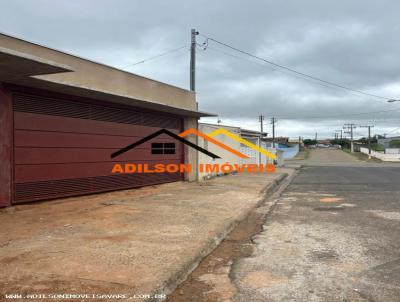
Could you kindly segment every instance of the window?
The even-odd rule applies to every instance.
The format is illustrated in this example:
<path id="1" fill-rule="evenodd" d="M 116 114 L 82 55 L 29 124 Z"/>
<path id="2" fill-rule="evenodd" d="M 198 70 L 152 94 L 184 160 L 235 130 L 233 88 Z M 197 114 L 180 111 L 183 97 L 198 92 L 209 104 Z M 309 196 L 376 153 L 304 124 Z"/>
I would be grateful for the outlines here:
<path id="1" fill-rule="evenodd" d="M 151 146 L 151 153 L 154 154 L 175 154 L 176 146 L 175 148 L 175 143 L 152 143 Z"/>

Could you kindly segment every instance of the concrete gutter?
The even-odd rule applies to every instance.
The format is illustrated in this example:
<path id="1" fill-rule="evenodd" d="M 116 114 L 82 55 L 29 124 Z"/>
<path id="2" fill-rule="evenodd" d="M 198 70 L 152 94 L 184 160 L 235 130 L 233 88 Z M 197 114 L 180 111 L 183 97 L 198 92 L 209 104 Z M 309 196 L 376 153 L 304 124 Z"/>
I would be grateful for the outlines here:
<path id="1" fill-rule="evenodd" d="M 176 289 L 178 285 L 182 283 L 190 274 L 193 270 L 194 271 L 201 261 L 215 249 L 227 236 L 239 223 L 247 217 L 249 213 L 261 205 L 265 200 L 268 194 L 272 194 L 289 175 L 288 173 L 284 173 L 277 176 L 277 178 L 273 180 L 262 188 L 259 193 L 262 196 L 256 204 L 245 212 L 241 213 L 239 217 L 225 225 L 214 237 L 210 238 L 203 248 L 199 250 L 196 256 L 188 261 L 186 265 L 176 272 L 156 290 L 152 292 L 152 296 L 163 293 L 168 295 Z M 145 301 L 160 301 L 160 299 L 149 299 Z"/>

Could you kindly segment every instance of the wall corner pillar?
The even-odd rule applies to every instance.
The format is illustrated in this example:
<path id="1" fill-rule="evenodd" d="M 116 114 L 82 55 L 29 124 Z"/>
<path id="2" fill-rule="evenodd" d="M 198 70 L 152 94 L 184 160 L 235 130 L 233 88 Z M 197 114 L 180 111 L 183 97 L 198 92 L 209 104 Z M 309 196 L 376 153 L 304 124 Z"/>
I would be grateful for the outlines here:
<path id="1" fill-rule="evenodd" d="M 188 146 L 185 146 L 185 164 L 190 164 L 192 167 L 192 171 L 188 173 L 185 174 L 185 180 L 188 181 L 198 181 L 199 179 L 198 165 L 199 161 L 199 155 L 197 150 Z M 184 130 L 186 130 L 192 128 L 198 130 L 198 118 L 194 117 L 186 117 L 184 120 Z M 198 145 L 198 136 L 196 135 L 191 135 L 185 138 L 187 140 L 197 145 Z"/>

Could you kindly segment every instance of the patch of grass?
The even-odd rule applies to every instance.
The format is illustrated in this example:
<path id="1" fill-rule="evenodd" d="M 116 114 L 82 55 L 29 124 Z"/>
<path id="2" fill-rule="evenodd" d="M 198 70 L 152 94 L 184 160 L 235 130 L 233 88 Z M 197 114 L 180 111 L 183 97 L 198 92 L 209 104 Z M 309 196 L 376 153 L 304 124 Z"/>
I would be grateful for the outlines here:
<path id="1" fill-rule="evenodd" d="M 351 153 L 351 150 L 349 149 L 341 149 L 345 152 L 355 157 L 359 160 L 361 161 L 372 162 L 382 162 L 381 160 L 373 157 L 369 158 L 370 157 L 366 154 L 359 152 L 357 152 Z"/>
<path id="2" fill-rule="evenodd" d="M 400 148 L 400 140 L 394 140 L 389 143 L 390 148 Z"/>
<path id="3" fill-rule="evenodd" d="M 307 160 L 309 158 L 310 154 L 310 149 L 306 149 L 305 152 L 304 159 Z"/>

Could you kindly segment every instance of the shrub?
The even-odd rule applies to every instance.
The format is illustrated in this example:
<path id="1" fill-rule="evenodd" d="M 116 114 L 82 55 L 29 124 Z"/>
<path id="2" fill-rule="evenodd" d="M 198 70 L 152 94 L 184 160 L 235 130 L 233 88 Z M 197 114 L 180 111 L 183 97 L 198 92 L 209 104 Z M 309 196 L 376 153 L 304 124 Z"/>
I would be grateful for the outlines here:
<path id="1" fill-rule="evenodd" d="M 400 140 L 392 140 L 391 142 L 390 140 L 389 147 L 392 148 L 400 148 Z"/>
<path id="2" fill-rule="evenodd" d="M 305 146 L 313 145 L 317 144 L 317 141 L 316 140 L 308 139 L 304 139 L 303 142 Z"/>
<path id="3" fill-rule="evenodd" d="M 375 151 L 385 151 L 385 147 L 384 146 L 377 143 L 372 143 L 371 145 L 371 149 Z"/>
<path id="4" fill-rule="evenodd" d="M 350 147 L 350 141 L 346 139 L 334 139 L 330 141 L 331 143 L 331 144 L 335 145 L 339 145 L 343 148 L 341 149 L 349 149 Z"/>

